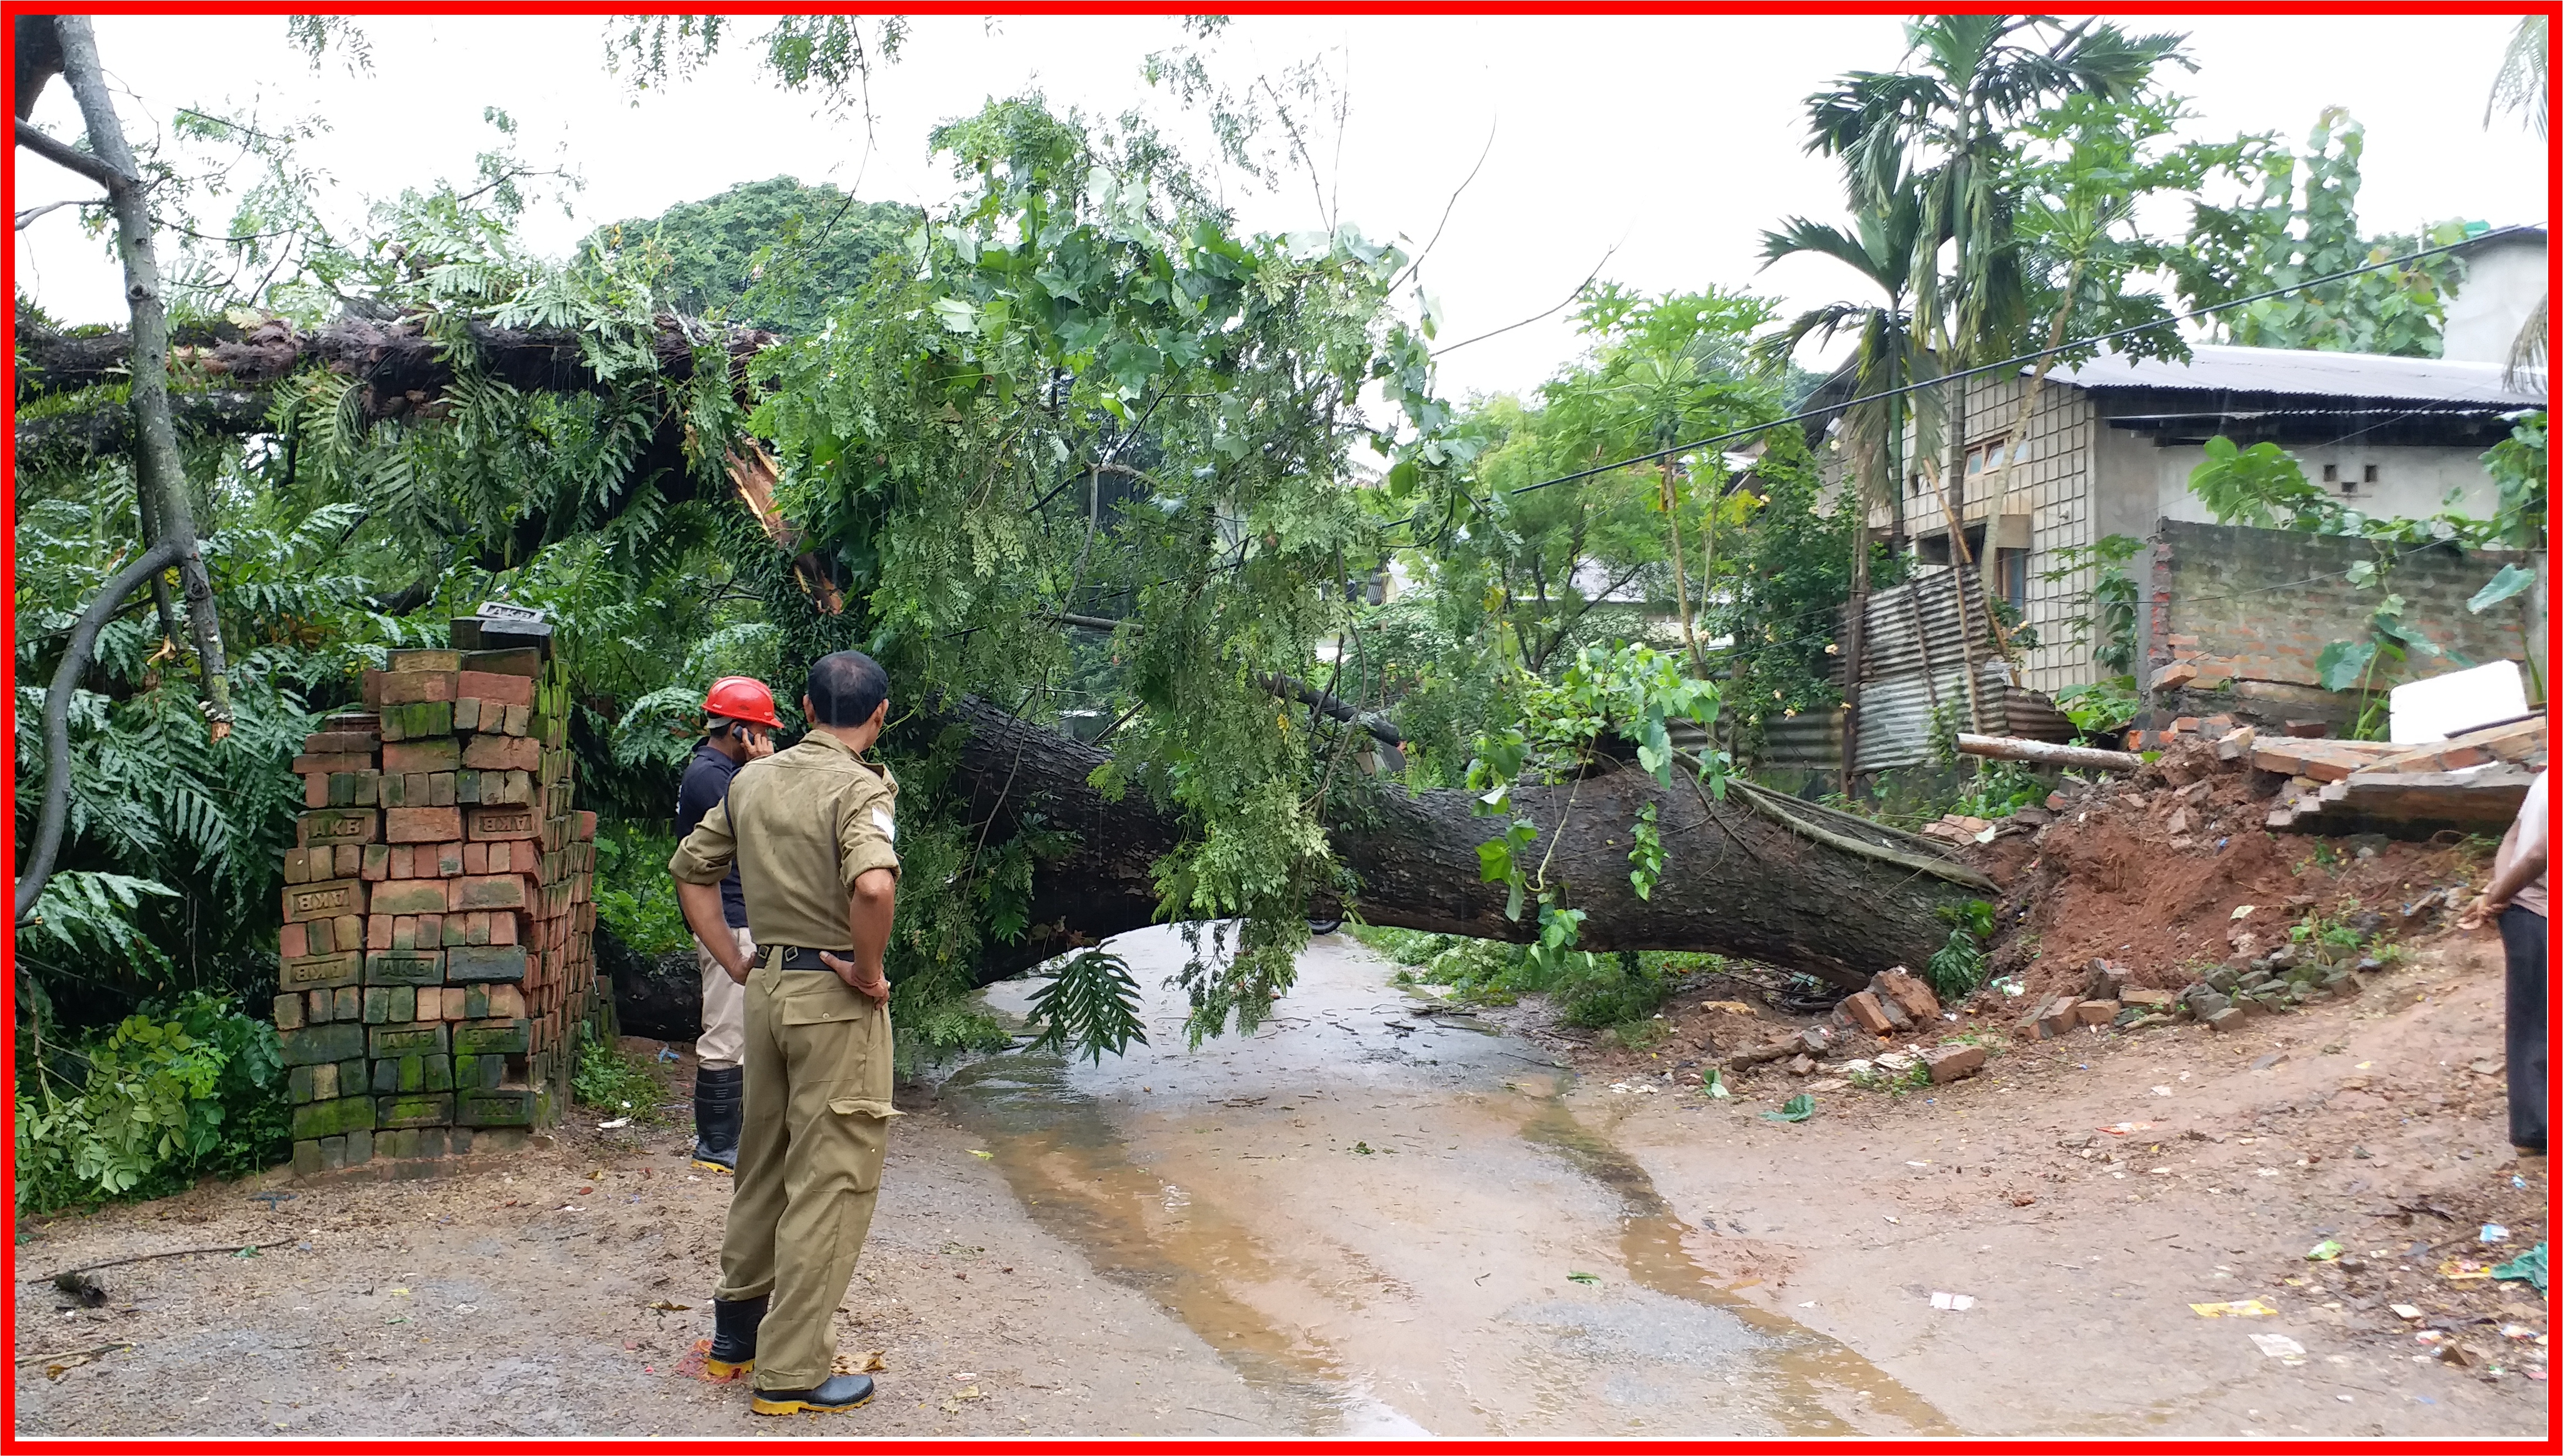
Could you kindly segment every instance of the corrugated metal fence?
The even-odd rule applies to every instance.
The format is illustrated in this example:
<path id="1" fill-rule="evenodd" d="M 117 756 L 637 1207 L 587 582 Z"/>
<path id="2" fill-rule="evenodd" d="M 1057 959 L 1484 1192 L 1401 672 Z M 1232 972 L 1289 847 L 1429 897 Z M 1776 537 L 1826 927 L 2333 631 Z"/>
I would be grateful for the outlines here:
<path id="1" fill-rule="evenodd" d="M 1928 762 L 1932 716 L 1946 706 L 1965 730 L 2062 742 L 2071 736 L 2071 725 L 2044 695 L 2016 685 L 2012 667 L 2000 658 L 1974 571 L 1942 568 L 1871 596 L 1865 617 L 1856 772 L 1910 767 Z M 1971 728 L 1965 652 L 1961 647 L 1961 590 L 1966 593 L 1962 623 L 1976 662 L 1977 702 L 1982 728 Z"/>

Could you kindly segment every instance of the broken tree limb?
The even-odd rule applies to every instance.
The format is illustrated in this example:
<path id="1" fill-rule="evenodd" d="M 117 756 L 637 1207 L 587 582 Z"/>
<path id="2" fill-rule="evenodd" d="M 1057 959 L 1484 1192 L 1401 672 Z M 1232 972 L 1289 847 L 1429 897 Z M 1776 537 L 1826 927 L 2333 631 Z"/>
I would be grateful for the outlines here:
<path id="1" fill-rule="evenodd" d="M 1365 711 L 1301 679 L 1282 673 L 1257 673 L 1253 679 L 1263 689 L 1313 708 L 1336 721 L 1356 726 L 1384 745 L 1402 750 L 1406 739 L 1394 723 L 1377 714 Z M 1127 628 L 1136 631 L 1140 625 L 1128 621 L 1062 612 L 1055 617 L 1062 624 L 1091 631 L 1112 632 Z"/>
<path id="2" fill-rule="evenodd" d="M 16 886 L 13 924 L 26 921 L 51 874 L 64 831 L 70 786 L 68 716 L 72 695 L 91 658 L 98 636 L 125 598 L 147 579 L 177 563 L 181 555 L 177 543 L 165 540 L 144 550 L 101 589 L 85 611 L 65 648 L 43 707 L 42 729 L 48 770 L 38 826 Z"/>
<path id="3" fill-rule="evenodd" d="M 1955 738 L 1958 753 L 1976 757 L 2113 772 L 2133 772 L 2143 767 L 2145 761 L 2137 754 L 2077 746 L 1960 732 Z"/>
<path id="4" fill-rule="evenodd" d="M 1542 826 L 1537 852 L 1550 854 L 1550 877 L 1569 886 L 1568 904 L 1586 912 L 1579 948 L 1594 951 L 1665 949 L 1714 951 L 1813 975 L 1855 991 L 1880 970 L 1924 961 L 1948 939 L 1939 908 L 1976 897 L 1976 889 L 1870 854 L 1850 852 L 1743 806 L 1701 801 L 1680 784 L 1668 791 L 1641 772 L 1605 767 L 1575 785 L 1523 786 L 1512 795 L 1515 814 Z M 1109 801 L 1088 781 L 1109 755 L 973 698 L 922 711 L 905 729 L 925 744 L 947 729 L 960 730 L 957 771 L 971 820 L 994 819 L 997 835 L 1038 825 L 1077 836 L 1066 856 L 1036 866 L 1027 932 L 1013 944 L 987 947 L 979 975 L 994 981 L 1104 938 L 1157 923 L 1157 864 L 1183 847 L 1192 833 L 1179 813 L 1134 791 Z M 1350 912 L 1373 924 L 1524 944 L 1538 936 L 1536 919 L 1505 918 L 1506 885 L 1483 881 L 1477 847 L 1502 825 L 1473 812 L 1477 798 L 1462 789 L 1413 793 L 1371 781 L 1355 809 L 1328 825 L 1331 847 L 1359 886 L 1346 902 L 1311 903 L 1313 916 Z M 1638 898 L 1628 876 L 1629 826 L 1648 804 L 1656 808 L 1667 867 L 1649 899 Z M 1812 805 L 1771 794 L 1795 818 L 1817 823 Z"/>

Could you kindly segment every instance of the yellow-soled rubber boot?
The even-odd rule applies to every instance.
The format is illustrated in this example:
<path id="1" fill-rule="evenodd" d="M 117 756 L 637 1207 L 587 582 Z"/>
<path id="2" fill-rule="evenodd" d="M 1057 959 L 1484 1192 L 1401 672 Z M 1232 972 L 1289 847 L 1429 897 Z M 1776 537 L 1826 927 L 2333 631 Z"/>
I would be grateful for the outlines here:
<path id="1" fill-rule="evenodd" d="M 753 1371 L 757 1333 L 771 1296 L 762 1295 L 748 1300 L 727 1301 L 713 1300 L 715 1332 L 704 1362 L 705 1377 L 716 1380 L 726 1380 Z"/>
<path id="2" fill-rule="evenodd" d="M 758 1414 L 777 1415 L 801 1412 L 835 1412 L 852 1410 L 869 1402 L 876 1391 L 871 1376 L 859 1374 L 832 1375 L 815 1388 L 793 1391 L 755 1390 L 751 1408 Z"/>

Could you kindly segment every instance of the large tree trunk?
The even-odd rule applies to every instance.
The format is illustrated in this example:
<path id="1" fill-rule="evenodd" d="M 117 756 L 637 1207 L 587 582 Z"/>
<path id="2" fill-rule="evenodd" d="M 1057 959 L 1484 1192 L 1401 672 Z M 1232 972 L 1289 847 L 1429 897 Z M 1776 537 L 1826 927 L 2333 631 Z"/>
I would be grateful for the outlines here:
<path id="1" fill-rule="evenodd" d="M 1658 949 L 1714 951 L 1813 974 L 1850 988 L 1894 965 L 1920 966 L 1948 937 L 1938 908 L 1979 893 L 1960 884 L 1815 842 L 1731 797 L 1708 805 L 1678 777 L 1670 793 L 1632 767 L 1588 777 L 1578 788 L 1517 789 L 1513 802 L 1523 818 L 1564 828 L 1548 874 L 1572 887 L 1571 904 L 1588 912 L 1580 946 L 1595 951 Z M 1081 838 L 1070 858 L 1036 870 L 1031 931 L 1016 945 L 992 947 L 983 971 L 992 980 L 1108 936 L 1154 923 L 1158 898 L 1151 866 L 1184 842 L 1181 819 L 1134 792 L 1109 804 L 1086 781 L 1105 753 L 1011 716 L 984 701 L 964 699 L 930 715 L 919 731 L 964 730 L 960 775 L 970 785 L 972 822 L 995 817 L 995 833 L 1012 833 L 1028 811 Z M 1495 833 L 1497 821 L 1471 815 L 1472 796 L 1460 790 L 1410 795 L 1383 785 L 1359 820 L 1332 826 L 1335 851 L 1361 882 L 1350 907 L 1369 923 L 1518 942 L 1536 937 L 1536 920 L 1504 918 L 1505 886 L 1480 881 L 1477 845 Z M 1629 826 L 1648 802 L 1657 806 L 1667 867 L 1650 900 L 1637 899 L 1629 879 Z M 1813 819 L 1823 812 L 1790 800 L 1785 808 Z M 1310 913 L 1330 914 L 1339 907 L 1319 902 Z"/>

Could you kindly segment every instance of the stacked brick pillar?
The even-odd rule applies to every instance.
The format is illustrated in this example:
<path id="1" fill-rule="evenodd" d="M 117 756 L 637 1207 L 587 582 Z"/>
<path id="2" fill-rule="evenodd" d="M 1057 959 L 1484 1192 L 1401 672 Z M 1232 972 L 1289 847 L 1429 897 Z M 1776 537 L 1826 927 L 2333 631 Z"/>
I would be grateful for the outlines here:
<path id="1" fill-rule="evenodd" d="M 288 1065 L 296 1171 L 303 1176 L 384 1159 L 408 1160 L 512 1146 L 565 1112 L 579 1024 L 601 1005 L 591 955 L 594 815 L 573 809 L 574 760 L 566 745 L 568 682 L 545 642 L 490 650 L 396 649 L 384 671 L 365 674 L 366 711 L 331 715 L 293 766 L 304 778 L 306 807 L 287 862 L 277 1020 Z"/>

